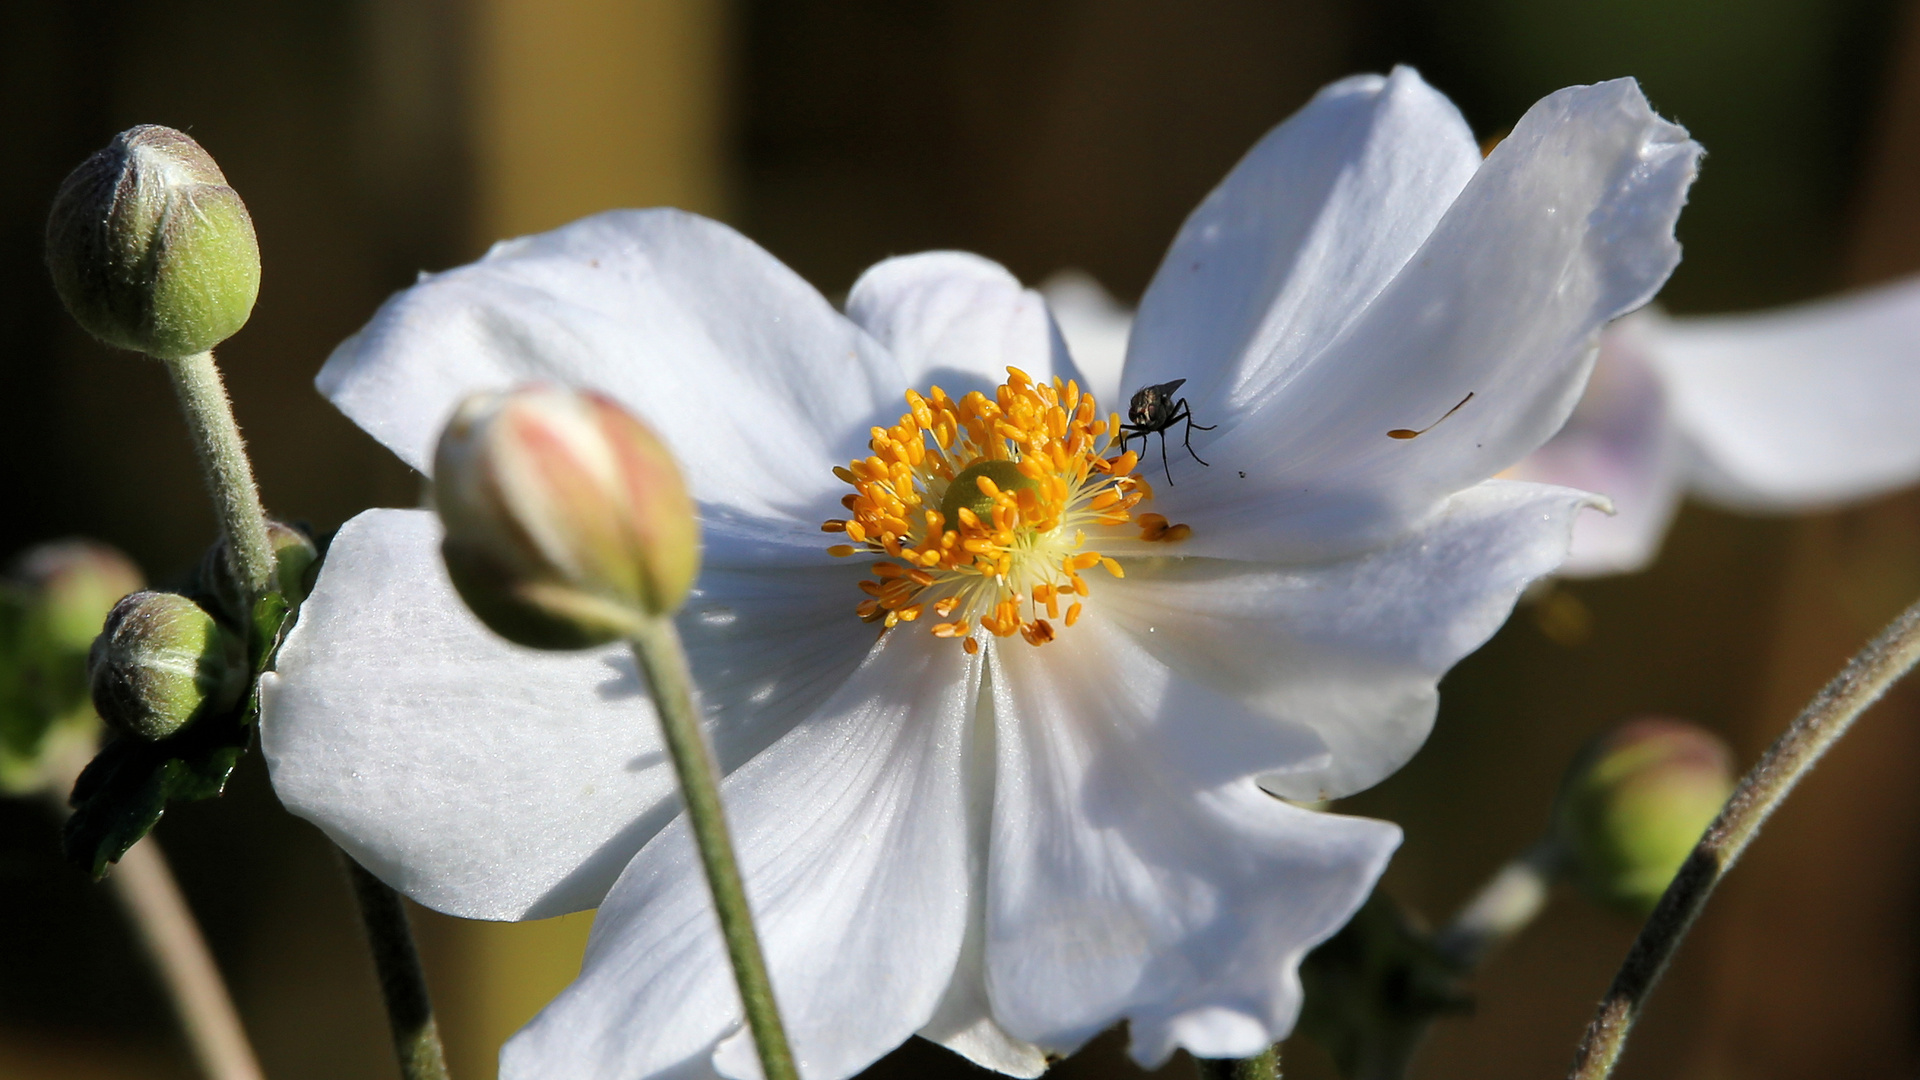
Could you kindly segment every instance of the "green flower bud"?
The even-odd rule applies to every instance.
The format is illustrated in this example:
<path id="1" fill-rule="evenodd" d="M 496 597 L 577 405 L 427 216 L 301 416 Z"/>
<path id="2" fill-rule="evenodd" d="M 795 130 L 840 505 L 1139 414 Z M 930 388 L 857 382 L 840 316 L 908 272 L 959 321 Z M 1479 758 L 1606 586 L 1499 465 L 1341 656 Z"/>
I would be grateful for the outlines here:
<path id="1" fill-rule="evenodd" d="M 7 580 L 22 596 L 29 612 L 30 633 L 44 647 L 84 658 L 110 610 L 120 598 L 143 587 L 142 573 L 124 554 L 104 544 L 80 538 L 37 545 L 23 554 L 8 571 Z"/>
<path id="2" fill-rule="evenodd" d="M 115 606 L 92 650 L 88 669 L 94 704 L 102 719 L 118 730 L 150 740 L 166 738 L 198 719 L 233 707 L 249 682 L 243 642 L 190 599 L 176 594 L 148 591 L 131 594 Z"/>
<path id="3" fill-rule="evenodd" d="M 1629 722 L 1598 736 L 1577 756 L 1564 781 L 1555 810 L 1554 835 L 1566 852 L 1573 883 L 1593 901 L 1639 918 L 1649 914 L 1734 787 L 1732 754 L 1721 739 L 1693 723 L 1650 716 Z"/>
<path id="4" fill-rule="evenodd" d="M 105 545 L 81 539 L 40 544 L 21 555 L 0 579 L 0 793 L 21 795 L 66 784 L 95 750 L 100 723 L 89 701 L 87 658 L 89 648 L 114 602 L 142 586 L 140 571 L 122 554 Z"/>
<path id="5" fill-rule="evenodd" d="M 269 586 L 285 598 L 290 608 L 295 608 L 306 598 L 319 556 L 318 547 L 306 531 L 300 527 L 269 519 L 267 525 L 268 539 L 276 559 L 276 573 Z M 230 564 L 230 546 L 227 538 L 223 537 L 205 552 L 200 571 L 201 586 L 236 625 L 246 625 L 253 615 L 237 592 Z"/>
<path id="6" fill-rule="evenodd" d="M 55 286 L 69 312 L 86 330 L 108 344 L 165 359 L 177 359 L 207 351 L 237 331 L 247 321 L 258 293 L 260 271 L 258 247 L 249 213 L 212 158 L 188 135 L 159 125 L 143 125 L 125 131 L 68 175 L 56 196 L 47 224 L 46 255 Z"/>
<path id="7" fill-rule="evenodd" d="M 698 530 L 693 506 L 670 452 L 644 424 L 602 395 L 538 386 L 469 398 L 454 415 L 436 450 L 434 502 L 447 531 L 442 550 L 451 578 L 468 606 L 497 633 L 520 644 L 549 649 L 583 648 L 628 636 L 641 619 L 671 613 L 684 601 L 699 568 Z"/>

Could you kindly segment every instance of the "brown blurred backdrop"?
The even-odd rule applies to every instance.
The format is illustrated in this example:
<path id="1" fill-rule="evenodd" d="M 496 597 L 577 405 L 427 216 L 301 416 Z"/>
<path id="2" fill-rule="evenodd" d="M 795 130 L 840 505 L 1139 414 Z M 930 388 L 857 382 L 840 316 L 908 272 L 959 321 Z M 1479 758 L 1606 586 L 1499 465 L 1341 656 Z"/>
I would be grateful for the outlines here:
<path id="1" fill-rule="evenodd" d="M 975 2 L 599 0 L 188 0 L 16 0 L 0 7 L 0 108 L 10 156 L 0 189 L 0 554 L 75 532 L 120 544 L 162 582 L 189 567 L 214 529 L 161 371 L 88 342 L 61 313 L 39 262 L 43 210 L 62 175 L 121 128 L 150 121 L 186 128 L 216 156 L 253 211 L 266 261 L 259 309 L 221 355 L 270 508 L 327 528 L 367 506 L 412 504 L 418 481 L 317 397 L 309 382 L 330 348 L 416 273 L 473 259 L 490 242 L 612 206 L 675 203 L 732 221 L 833 295 L 877 257 L 936 246 L 978 249 L 1030 280 L 1077 265 L 1134 300 L 1182 216 L 1252 141 L 1333 77 L 1409 61 L 1458 101 L 1481 134 L 1501 132 L 1538 96 L 1565 84 L 1631 74 L 1710 150 L 1681 229 L 1688 256 L 1662 301 L 1679 312 L 1755 308 L 1920 270 L 1920 22 L 1894 0 L 1265 0 Z M 1689 508 L 1651 573 L 1570 587 L 1595 620 L 1584 644 L 1555 645 L 1526 612 L 1447 680 L 1439 732 L 1410 768 L 1345 808 L 1401 821 L 1409 836 L 1386 888 L 1438 919 L 1538 831 L 1561 767 L 1589 733 L 1636 712 L 1684 714 L 1724 732 L 1749 762 L 1851 650 L 1920 590 L 1920 497 L 1802 520 L 1757 521 Z M 1720 895 L 1649 1014 L 1623 1075 L 1697 1079 L 1912 1074 L 1920 998 L 1915 935 L 1920 697 L 1906 690 L 1877 710 L 1790 803 Z M 173 811 L 160 829 L 275 1080 L 393 1075 L 374 989 L 340 877 L 318 832 L 280 812 L 254 755 L 224 800 Z M 166 1009 L 109 903 L 56 857 L 52 817 L 33 804 L 0 804 L 0 1076 L 189 1076 Z M 1415 1072 L 1423 1078 L 1556 1075 L 1634 929 L 1565 896 L 1477 981 L 1478 1013 L 1442 1024 Z M 417 913 L 459 1076 L 491 1077 L 493 1049 L 571 976 L 589 916 L 501 928 Z M 888 1076 L 965 1075 L 955 1058 L 921 1044 L 881 1065 Z M 1111 1036 L 1059 1074 L 1125 1075 Z M 1323 1055 L 1295 1040 L 1289 1075 L 1329 1076 Z"/>

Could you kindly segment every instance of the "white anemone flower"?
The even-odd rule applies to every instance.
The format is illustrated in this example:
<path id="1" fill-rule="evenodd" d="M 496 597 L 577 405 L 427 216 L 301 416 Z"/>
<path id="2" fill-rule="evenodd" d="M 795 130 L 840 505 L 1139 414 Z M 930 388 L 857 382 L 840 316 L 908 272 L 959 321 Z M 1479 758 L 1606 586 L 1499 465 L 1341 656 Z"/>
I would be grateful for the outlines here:
<path id="1" fill-rule="evenodd" d="M 888 259 L 857 281 L 841 313 L 771 256 L 721 224 L 671 210 L 608 213 L 497 247 L 479 263 L 430 277 L 393 299 L 328 361 L 318 384 L 357 423 L 424 472 L 439 428 L 464 395 L 534 379 L 598 387 L 646 419 L 678 454 L 702 519 L 705 567 L 678 624 L 685 635 L 749 892 L 797 1059 L 809 1080 L 848 1077 L 917 1032 L 1000 1072 L 1028 1076 L 1123 1019 L 1138 1061 L 1251 1055 L 1289 1032 L 1299 1008 L 1298 959 L 1350 917 L 1400 839 L 1392 824 L 1315 812 L 1276 798 L 1339 796 L 1375 783 L 1411 756 L 1433 723 L 1439 676 L 1498 628 L 1526 584 L 1561 561 L 1584 492 L 1491 478 L 1549 437 L 1580 395 L 1599 328 L 1652 296 L 1679 258 L 1672 230 L 1700 151 L 1626 80 L 1560 91 L 1537 104 L 1485 162 L 1455 107 L 1407 69 L 1337 82 L 1260 142 L 1185 223 L 1144 301 L 1119 386 L 1175 381 L 1201 429 L 1125 449 L 1037 295 L 991 261 L 952 252 Z M 265 691 L 262 738 L 279 797 L 397 890 L 455 916 L 518 920 L 599 906 L 581 977 L 502 1050 L 504 1077 L 758 1076 L 708 899 L 644 695 L 620 651 L 544 655 L 499 642 L 460 606 L 439 565 L 435 519 L 420 511 L 372 510 L 343 527 Z M 1387 432 L 1430 424 L 1471 393 L 1469 404 L 1413 440 Z"/>
<path id="2" fill-rule="evenodd" d="M 1918 278 L 1846 296 L 1755 314 L 1675 318 L 1648 307 L 1607 327 L 1586 393 L 1558 434 L 1505 473 L 1506 477 L 1585 489 L 1607 495 L 1615 512 L 1579 515 L 1572 549 L 1558 576 L 1590 577 L 1637 572 L 1653 562 L 1683 495 L 1726 509 L 1759 514 L 1812 511 L 1871 497 L 1920 482 L 1920 292 Z M 1081 369 L 1119 375 L 1133 315 L 1085 273 L 1058 273 L 1042 288 Z"/>

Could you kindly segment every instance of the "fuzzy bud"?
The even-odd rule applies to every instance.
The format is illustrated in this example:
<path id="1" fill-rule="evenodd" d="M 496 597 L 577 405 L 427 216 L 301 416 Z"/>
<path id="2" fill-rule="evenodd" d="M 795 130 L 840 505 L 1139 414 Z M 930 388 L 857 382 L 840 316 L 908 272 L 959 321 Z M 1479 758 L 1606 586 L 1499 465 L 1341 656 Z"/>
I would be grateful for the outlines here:
<path id="1" fill-rule="evenodd" d="M 1648 717 L 1628 722 L 1597 737 L 1578 755 L 1563 783 L 1555 813 L 1554 833 L 1567 854 L 1573 883 L 1593 901 L 1640 918 L 1649 914 L 1734 787 L 1732 754 L 1721 738 L 1695 725 L 1675 719 Z"/>
<path id="2" fill-rule="evenodd" d="M 533 385 L 502 394 L 478 394 L 462 404 L 440 439 L 436 453 L 434 502 L 447 531 L 442 550 L 451 579 L 471 609 L 497 633 L 522 645 L 552 649 L 584 648 L 628 636 L 640 619 L 672 613 L 684 601 L 699 568 L 698 530 L 694 509 L 670 452 L 646 426 L 604 395 Z"/>
<path id="3" fill-rule="evenodd" d="M 282 595 L 290 608 L 296 608 L 306 597 L 313 569 L 319 560 L 319 549 L 308 533 L 300 527 L 270 519 L 267 523 L 268 540 L 275 557 L 276 572 L 268 587 Z M 237 592 L 230 564 L 230 542 L 223 536 L 205 553 L 200 570 L 200 585 L 237 626 L 251 622 L 252 614 Z"/>
<path id="4" fill-rule="evenodd" d="M 56 196 L 47 224 L 46 259 L 58 292 L 70 313 L 86 330 L 108 344 L 165 359 L 177 359 L 208 351 L 247 322 L 258 292 L 261 262 L 252 222 L 243 203 L 207 152 L 184 133 L 155 124 L 127 129 L 68 175 Z"/>
<path id="5" fill-rule="evenodd" d="M 248 683 L 243 642 L 190 599 L 176 594 L 150 591 L 131 594 L 114 607 L 89 657 L 89 677 L 95 706 L 102 719 L 120 731 L 150 740 L 166 738 L 198 719 L 233 707 Z"/>

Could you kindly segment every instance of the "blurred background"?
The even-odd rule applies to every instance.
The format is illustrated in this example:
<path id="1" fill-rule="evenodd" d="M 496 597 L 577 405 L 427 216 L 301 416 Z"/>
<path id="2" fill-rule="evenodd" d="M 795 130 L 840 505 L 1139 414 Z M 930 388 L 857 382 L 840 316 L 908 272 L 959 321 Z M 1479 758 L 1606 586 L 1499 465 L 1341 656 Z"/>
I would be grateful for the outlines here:
<path id="1" fill-rule="evenodd" d="M 833 296 L 878 257 L 939 246 L 980 250 L 1031 281 L 1079 266 L 1131 304 L 1182 217 L 1253 141 L 1334 77 L 1409 62 L 1458 102 L 1480 135 L 1500 134 L 1539 96 L 1567 84 L 1630 74 L 1710 151 L 1681 227 L 1687 258 L 1661 300 L 1675 312 L 1739 311 L 1920 271 L 1920 6 L 1895 0 L 1165 0 L 797 0 L 715 3 L 692 0 L 14 0 L 0 7 L 0 115 L 8 158 L 0 193 L 0 559 L 38 540 L 83 533 L 122 547 L 162 584 L 188 571 L 215 528 L 159 365 L 94 345 L 61 311 L 40 261 L 44 211 L 63 174 L 121 129 L 147 121 L 187 129 L 213 153 L 253 211 L 266 265 L 258 309 L 220 354 L 270 509 L 327 529 L 368 506 L 414 504 L 419 481 L 316 396 L 310 380 L 332 347 L 417 274 L 474 259 L 492 242 L 614 206 L 681 205 L 734 223 Z M 1410 768 L 1340 808 L 1400 821 L 1408 835 L 1384 887 L 1437 922 L 1540 832 L 1561 768 L 1593 731 L 1640 712 L 1686 715 L 1723 734 L 1748 764 L 1849 653 L 1920 590 L 1920 498 L 1909 494 L 1822 516 L 1757 521 L 1689 506 L 1650 573 L 1564 586 L 1592 618 L 1583 640 L 1549 638 L 1528 608 L 1446 680 L 1438 732 Z M 1920 1064 L 1920 783 L 1920 696 L 1909 686 L 1878 707 L 1791 801 L 1716 899 L 1635 1038 L 1624 1077 L 1911 1076 Z M 173 810 L 159 830 L 275 1080 L 394 1076 L 376 991 L 343 881 L 319 832 L 279 810 L 255 753 L 222 800 Z M 0 802 L 0 1076 L 188 1078 L 192 1066 L 150 973 L 106 895 L 58 858 L 55 815 L 35 802 Z M 1475 980 L 1476 1012 L 1441 1023 L 1414 1071 L 1419 1078 L 1557 1076 L 1635 927 L 1567 895 Z M 517 926 L 472 925 L 414 910 L 457 1076 L 486 1080 L 498 1045 L 575 972 L 590 915 Z M 920 1043 L 876 1067 L 887 1076 L 966 1075 L 960 1060 Z M 1112 1034 L 1056 1074 L 1127 1075 Z M 1331 1076 L 1324 1053 L 1296 1038 L 1287 1051 L 1289 1076 Z"/>

